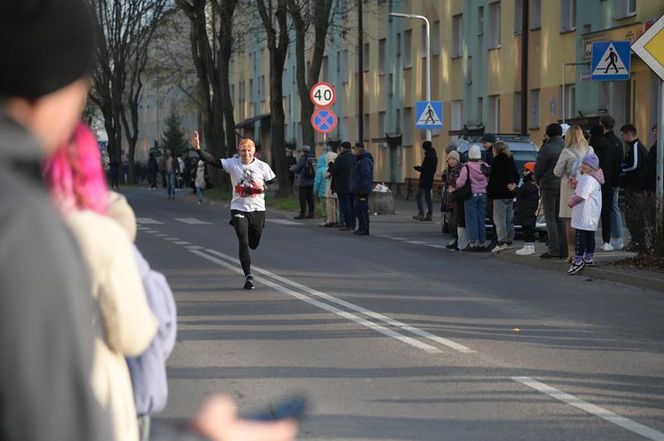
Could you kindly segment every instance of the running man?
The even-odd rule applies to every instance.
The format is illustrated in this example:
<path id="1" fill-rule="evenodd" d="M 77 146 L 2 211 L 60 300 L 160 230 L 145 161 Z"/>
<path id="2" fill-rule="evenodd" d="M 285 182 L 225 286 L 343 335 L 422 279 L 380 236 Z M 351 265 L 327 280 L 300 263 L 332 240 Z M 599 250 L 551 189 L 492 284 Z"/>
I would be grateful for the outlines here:
<path id="1" fill-rule="evenodd" d="M 192 137 L 192 146 L 202 160 L 227 172 L 230 176 L 233 189 L 233 195 L 231 203 L 231 219 L 230 224 L 234 227 L 239 243 L 239 255 L 245 278 L 244 289 L 254 289 L 255 287 L 250 268 L 251 263 L 249 249 L 254 249 L 258 247 L 265 222 L 265 186 L 276 181 L 276 176 L 267 163 L 255 158 L 255 143 L 249 138 L 242 139 L 239 144 L 237 150 L 239 158 L 216 158 L 209 153 L 201 150 L 198 131 L 194 131 Z"/>

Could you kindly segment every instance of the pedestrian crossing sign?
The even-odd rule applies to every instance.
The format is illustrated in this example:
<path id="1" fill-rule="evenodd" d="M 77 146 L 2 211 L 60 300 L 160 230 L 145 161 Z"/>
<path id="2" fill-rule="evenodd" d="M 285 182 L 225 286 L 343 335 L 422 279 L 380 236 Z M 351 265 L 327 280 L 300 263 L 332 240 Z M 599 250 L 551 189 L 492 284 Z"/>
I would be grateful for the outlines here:
<path id="1" fill-rule="evenodd" d="M 416 104 L 416 118 L 415 127 L 421 129 L 433 129 L 442 128 L 442 120 L 443 114 L 442 101 L 418 101 Z"/>
<path id="2" fill-rule="evenodd" d="M 629 80 L 630 76 L 630 41 L 616 41 L 614 42 L 596 42 L 592 44 L 591 79 L 601 81 Z"/>

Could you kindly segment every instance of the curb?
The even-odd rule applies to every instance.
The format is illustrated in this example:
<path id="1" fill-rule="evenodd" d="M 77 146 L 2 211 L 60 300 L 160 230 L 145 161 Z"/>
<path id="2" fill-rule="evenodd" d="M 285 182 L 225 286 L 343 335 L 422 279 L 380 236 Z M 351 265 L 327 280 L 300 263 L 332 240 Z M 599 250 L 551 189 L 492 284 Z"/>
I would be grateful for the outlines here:
<path id="1" fill-rule="evenodd" d="M 584 268 L 580 275 L 587 277 L 616 282 L 646 289 L 650 289 L 655 291 L 664 292 L 664 273 L 661 278 L 657 277 L 653 277 L 643 274 L 638 274 L 636 270 L 632 272 L 626 271 L 616 271 L 607 268 L 607 264 L 602 266 Z M 550 261 L 537 258 L 522 257 L 511 253 L 500 253 L 497 258 L 515 263 L 525 264 L 531 266 L 558 272 L 564 273 L 569 265 L 565 262 L 561 261 Z"/>

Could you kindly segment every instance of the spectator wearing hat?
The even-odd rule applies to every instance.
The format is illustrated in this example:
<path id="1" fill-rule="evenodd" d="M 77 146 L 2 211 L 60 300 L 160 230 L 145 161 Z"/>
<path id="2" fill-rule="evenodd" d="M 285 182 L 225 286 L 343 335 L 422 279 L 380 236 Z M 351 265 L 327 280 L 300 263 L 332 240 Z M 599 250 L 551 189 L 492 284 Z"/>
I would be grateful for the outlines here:
<path id="1" fill-rule="evenodd" d="M 311 150 L 311 146 L 303 145 L 297 149 L 300 154 L 296 165 L 290 169 L 297 175 L 297 182 L 300 211 L 298 216 L 295 216 L 295 219 L 310 219 L 315 217 L 314 194 L 315 167 L 313 176 L 309 172 L 309 162 L 314 160 Z"/>
<path id="2" fill-rule="evenodd" d="M 562 127 L 556 123 L 552 123 L 545 128 L 544 142 L 538 153 L 535 165 L 534 176 L 534 182 L 540 189 L 548 240 L 548 250 L 539 256 L 545 259 L 567 258 L 567 244 L 564 221 L 559 217 L 560 195 L 560 178 L 554 174 L 554 169 L 564 147 L 564 142 L 562 138 Z"/>
<path id="3" fill-rule="evenodd" d="M 573 195 L 566 204 L 572 209 L 571 224 L 575 231 L 575 250 L 573 259 L 567 272 L 570 276 L 577 273 L 587 266 L 594 266 L 593 256 L 595 251 L 595 232 L 600 222 L 602 201 L 601 192 L 601 185 L 605 183 L 602 171 L 599 167 L 599 158 L 592 152 L 585 155 L 582 159 L 578 181 Z"/>
<path id="4" fill-rule="evenodd" d="M 432 194 L 433 182 L 438 163 L 437 154 L 430 141 L 424 141 L 421 147 L 425 150 L 425 155 L 421 166 L 414 166 L 415 170 L 420 172 L 418 191 L 416 196 L 418 208 L 418 214 L 412 217 L 420 221 L 432 221 L 432 213 L 433 209 Z M 427 212 L 425 216 L 424 212 L 424 200 L 426 200 L 427 208 Z"/>
<path id="5" fill-rule="evenodd" d="M 468 236 L 469 244 L 466 251 L 484 251 L 483 245 L 486 240 L 485 218 L 487 197 L 486 192 L 488 167 L 482 160 L 482 154 L 480 145 L 474 144 L 469 151 L 469 161 L 461 170 L 458 178 L 456 182 L 456 188 L 462 188 L 469 179 L 470 181 L 472 196 L 464 201 L 466 231 Z"/>
<path id="6" fill-rule="evenodd" d="M 354 197 L 355 203 L 355 210 L 358 222 L 358 229 L 353 233 L 357 235 L 369 235 L 369 224 L 368 199 L 372 188 L 374 161 L 372 156 L 364 147 L 363 143 L 356 143 L 352 152 L 358 157 L 351 171 L 351 191 Z"/>
<path id="7" fill-rule="evenodd" d="M 489 166 L 492 166 L 494 157 L 493 150 L 493 146 L 497 140 L 496 135 L 492 133 L 484 133 L 481 139 L 481 142 L 484 149 L 482 160 Z"/>
<path id="8" fill-rule="evenodd" d="M 457 151 L 450 151 L 447 155 L 447 167 L 442 174 L 443 186 L 443 194 L 441 208 L 450 232 L 455 238 L 446 244 L 448 249 L 463 249 L 467 245 L 467 241 L 465 231 L 465 223 L 463 206 L 463 202 L 457 202 L 454 198 L 454 192 L 456 188 L 456 182 L 461 170 L 460 156 Z"/>
<path id="9" fill-rule="evenodd" d="M 337 194 L 339 201 L 339 206 L 341 217 L 340 222 L 341 224 L 340 231 L 354 231 L 356 223 L 356 218 L 353 198 L 350 186 L 350 178 L 352 170 L 357 158 L 352 151 L 351 145 L 347 140 L 340 144 L 341 151 L 336 158 L 328 170 L 332 176 L 331 187 L 331 191 Z"/>
<path id="10" fill-rule="evenodd" d="M 523 180 L 522 185 L 518 188 L 516 196 L 516 203 L 514 215 L 514 221 L 522 226 L 525 242 L 524 247 L 516 251 L 516 255 L 530 255 L 535 254 L 535 237 L 536 213 L 539 206 L 539 188 L 534 184 L 533 177 L 536 163 L 531 161 L 524 164 L 522 171 Z"/>

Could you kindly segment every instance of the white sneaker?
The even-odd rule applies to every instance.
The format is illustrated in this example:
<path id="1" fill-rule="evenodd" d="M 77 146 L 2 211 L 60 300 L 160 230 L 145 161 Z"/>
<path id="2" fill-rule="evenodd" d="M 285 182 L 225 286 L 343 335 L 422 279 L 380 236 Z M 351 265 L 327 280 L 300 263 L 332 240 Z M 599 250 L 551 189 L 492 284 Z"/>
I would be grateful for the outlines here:
<path id="1" fill-rule="evenodd" d="M 609 243 L 604 243 L 602 247 L 600 248 L 604 251 L 613 251 L 614 249 L 614 247 Z"/>
<path id="2" fill-rule="evenodd" d="M 501 245 L 497 245 L 490 251 L 493 253 L 498 253 L 501 251 L 508 249 L 508 246 L 505 244 L 499 244 Z"/>
<path id="3" fill-rule="evenodd" d="M 535 254 L 535 249 L 534 244 L 525 244 L 523 248 L 520 249 L 515 252 L 516 255 L 522 255 L 522 256 Z"/>

